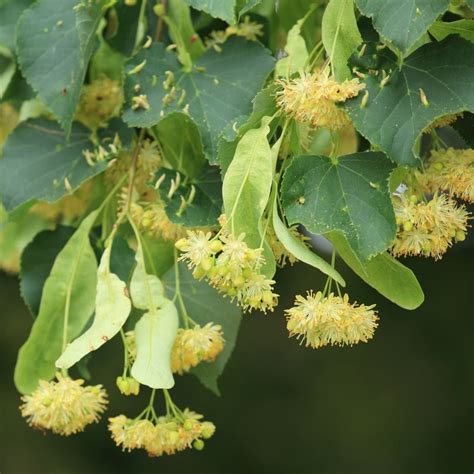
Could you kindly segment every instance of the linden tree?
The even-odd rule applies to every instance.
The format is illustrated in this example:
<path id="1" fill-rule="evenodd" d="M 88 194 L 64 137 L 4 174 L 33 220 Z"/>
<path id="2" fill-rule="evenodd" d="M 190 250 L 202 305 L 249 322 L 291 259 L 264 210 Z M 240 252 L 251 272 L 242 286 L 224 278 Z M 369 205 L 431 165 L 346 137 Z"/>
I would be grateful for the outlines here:
<path id="1" fill-rule="evenodd" d="M 20 349 L 13 380 L 22 396 L 21 413 L 32 427 L 68 436 L 99 420 L 108 407 L 105 387 L 85 383 L 87 359 L 102 357 L 101 347 L 116 339 L 116 388 L 126 397 L 148 390 L 151 400 L 142 413 L 111 413 L 107 423 L 113 441 L 124 450 L 140 449 L 155 457 L 191 448 L 201 450 L 216 428 L 200 414 L 174 404 L 171 391 L 183 374 L 192 373 L 210 390 L 219 393 L 218 380 L 235 346 L 242 314 L 272 313 L 279 304 L 275 284 L 281 266 L 303 262 L 328 275 L 325 286 L 295 297 L 294 307 L 284 309 L 288 333 L 309 348 L 360 344 L 373 339 L 381 316 L 373 304 L 354 302 L 337 267 L 339 257 L 365 282 L 401 308 L 414 310 L 425 298 L 415 275 L 399 260 L 407 255 L 441 259 L 451 246 L 466 238 L 470 216 L 465 203 L 474 203 L 474 159 L 472 129 L 474 106 L 474 11 L 472 2 L 437 0 L 218 0 L 1 0 L 0 5 L 0 268 L 19 275 L 22 295 L 34 318 L 29 336 Z M 333 255 L 329 259 L 313 241 L 315 235 L 331 244 Z"/>

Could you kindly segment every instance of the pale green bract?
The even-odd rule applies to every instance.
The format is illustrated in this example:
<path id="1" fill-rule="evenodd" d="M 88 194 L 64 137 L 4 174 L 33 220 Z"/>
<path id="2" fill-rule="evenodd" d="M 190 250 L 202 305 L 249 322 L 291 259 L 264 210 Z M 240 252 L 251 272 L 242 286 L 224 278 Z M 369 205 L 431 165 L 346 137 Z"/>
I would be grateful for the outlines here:
<path id="1" fill-rule="evenodd" d="M 327 262 L 324 259 L 313 252 L 301 241 L 294 235 L 290 231 L 281 220 L 278 214 L 278 209 L 277 202 L 275 202 L 273 213 L 273 226 L 277 237 L 286 250 L 300 261 L 312 266 L 337 281 L 341 286 L 345 286 L 345 282 L 341 275 Z"/>
<path id="2" fill-rule="evenodd" d="M 155 389 L 168 389 L 174 387 L 174 380 L 170 365 L 170 361 L 171 353 L 177 333 L 179 323 L 178 312 L 173 302 L 169 300 L 164 300 L 163 304 L 158 310 L 146 312 L 137 323 L 135 327 L 135 336 L 137 355 L 131 370 L 131 375 L 140 383 Z"/>
<path id="3" fill-rule="evenodd" d="M 305 19 L 301 19 L 294 25 L 288 33 L 285 49 L 287 56 L 278 61 L 275 68 L 275 72 L 277 76 L 290 76 L 295 73 L 301 71 L 304 67 L 308 58 L 308 53 L 305 41 L 301 34 L 301 26 Z"/>
<path id="4" fill-rule="evenodd" d="M 336 232 L 333 232 L 326 235 L 334 246 L 337 252 L 349 267 L 364 281 L 385 297 L 394 303 L 405 309 L 413 310 L 420 306 L 424 300 L 424 295 L 421 287 L 416 277 L 412 271 L 397 260 L 387 253 L 382 253 L 374 257 L 367 261 L 361 261 L 351 248 L 344 236 Z"/>
<path id="5" fill-rule="evenodd" d="M 158 308 L 162 305 L 165 299 L 164 296 L 164 289 L 161 280 L 155 275 L 147 274 L 141 258 L 139 258 L 139 254 L 137 254 L 137 262 L 130 284 L 130 294 L 134 307 L 145 310 Z M 151 305 L 154 308 L 150 308 Z"/>
<path id="6" fill-rule="evenodd" d="M 54 376 L 56 371 L 55 362 L 61 354 L 66 342 L 73 340 L 81 333 L 93 313 L 97 282 L 97 262 L 92 248 L 89 241 L 89 234 L 99 212 L 94 211 L 85 218 L 74 234 L 56 258 L 50 274 L 44 285 L 39 313 L 33 325 L 30 335 L 20 350 L 14 374 L 15 383 L 19 391 L 23 393 L 30 393 L 36 388 L 39 380 L 49 380 Z"/>
<path id="7" fill-rule="evenodd" d="M 333 71 L 337 80 L 351 79 L 352 75 L 347 64 L 348 59 L 356 49 L 362 42 L 362 38 L 359 31 L 355 17 L 353 0 L 331 0 L 326 8 L 322 21 L 322 39 L 328 57 L 330 58 Z"/>
<path id="8" fill-rule="evenodd" d="M 126 321 L 130 313 L 131 307 L 131 303 L 126 292 L 126 284 L 120 280 L 118 276 L 110 272 L 110 258 L 112 246 L 107 247 L 102 255 L 97 274 L 97 288 L 94 320 L 92 326 L 83 334 L 71 343 L 67 345 L 65 350 L 56 362 L 56 367 L 63 369 L 69 368 L 89 353 L 96 350 L 108 341 L 118 333 Z"/>

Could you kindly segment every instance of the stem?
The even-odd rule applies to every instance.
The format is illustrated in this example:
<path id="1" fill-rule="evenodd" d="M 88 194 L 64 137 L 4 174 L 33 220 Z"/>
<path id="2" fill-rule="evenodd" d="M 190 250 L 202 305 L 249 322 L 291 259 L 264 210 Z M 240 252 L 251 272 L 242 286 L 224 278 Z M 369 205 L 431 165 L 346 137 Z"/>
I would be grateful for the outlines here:
<path id="1" fill-rule="evenodd" d="M 163 16 L 159 16 L 156 27 L 155 38 L 155 39 L 159 43 L 164 24 Z M 161 0 L 161 4 L 164 8 L 164 14 L 166 14 L 167 8 L 167 0 Z"/>
<path id="2" fill-rule="evenodd" d="M 126 377 L 129 364 L 128 349 L 125 335 L 123 329 L 122 330 L 121 328 L 120 333 L 124 348 L 124 364 L 123 377 Z"/>
<path id="3" fill-rule="evenodd" d="M 180 274 L 179 270 L 178 257 L 176 247 L 174 250 L 175 264 L 174 262 L 175 270 L 175 293 L 173 301 L 177 300 L 178 301 L 185 329 L 188 329 L 190 322 L 196 326 L 197 324 L 189 315 L 186 308 L 182 295 L 180 285 Z"/>

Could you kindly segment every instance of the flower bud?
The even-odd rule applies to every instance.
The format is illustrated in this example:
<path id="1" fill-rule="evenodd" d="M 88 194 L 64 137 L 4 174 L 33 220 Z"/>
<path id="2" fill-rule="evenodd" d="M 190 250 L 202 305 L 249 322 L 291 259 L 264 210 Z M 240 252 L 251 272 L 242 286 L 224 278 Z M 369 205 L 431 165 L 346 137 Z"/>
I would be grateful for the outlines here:
<path id="1" fill-rule="evenodd" d="M 175 246 L 178 250 L 182 251 L 186 251 L 187 250 L 189 246 L 188 239 L 184 238 L 180 238 L 175 244 Z"/>
<path id="2" fill-rule="evenodd" d="M 210 249 L 215 253 L 217 253 L 221 251 L 223 247 L 223 245 L 221 241 L 219 240 L 215 240 L 211 242 L 210 241 L 209 247 L 210 245 Z"/>
<path id="3" fill-rule="evenodd" d="M 201 439 L 198 439 L 194 441 L 193 446 L 195 449 L 200 451 L 204 448 L 205 444 Z"/>
<path id="4" fill-rule="evenodd" d="M 403 224 L 403 230 L 408 232 L 412 230 L 413 230 L 413 223 L 410 221 L 405 221 Z"/>
<path id="5" fill-rule="evenodd" d="M 465 240 L 466 236 L 465 232 L 461 230 L 458 230 L 455 235 L 455 237 L 456 241 L 460 242 Z"/>

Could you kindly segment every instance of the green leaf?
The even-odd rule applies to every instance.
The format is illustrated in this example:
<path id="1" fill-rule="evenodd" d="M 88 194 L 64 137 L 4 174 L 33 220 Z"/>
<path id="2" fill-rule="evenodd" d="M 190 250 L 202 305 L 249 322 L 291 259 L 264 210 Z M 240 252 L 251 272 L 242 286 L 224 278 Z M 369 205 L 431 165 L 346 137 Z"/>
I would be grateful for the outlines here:
<path id="1" fill-rule="evenodd" d="M 362 262 L 353 251 L 345 238 L 337 232 L 332 232 L 326 235 L 326 236 L 332 243 L 338 253 L 348 266 L 364 281 L 388 299 L 394 303 L 405 309 L 413 310 L 420 306 L 424 300 L 424 295 L 421 287 L 413 272 L 387 253 L 377 255 L 368 261 Z"/>
<path id="2" fill-rule="evenodd" d="M 347 108 L 357 130 L 373 144 L 386 153 L 389 158 L 401 165 L 417 166 L 421 163 L 414 150 L 415 145 L 423 130 L 436 119 L 442 116 L 468 110 L 474 111 L 474 95 L 470 92 L 474 84 L 474 44 L 455 36 L 446 38 L 442 43 L 431 43 L 421 47 L 405 60 L 400 70 L 397 65 L 394 56 L 389 53 L 382 53 L 385 61 L 384 69 L 393 71 L 385 87 L 380 88 L 380 77 L 369 75 L 365 81 L 369 98 L 364 108 L 360 108 L 364 93 L 360 93 L 358 97 L 347 102 Z M 421 88 L 426 97 L 429 105 L 423 104 L 420 93 Z"/>
<path id="3" fill-rule="evenodd" d="M 298 259 L 300 261 L 312 266 L 337 281 L 341 286 L 345 287 L 345 282 L 341 275 L 327 262 L 321 257 L 316 254 L 312 251 L 287 228 L 278 215 L 278 206 L 276 200 L 273 210 L 273 228 L 278 239 L 288 252 Z"/>
<path id="4" fill-rule="evenodd" d="M 355 17 L 353 0 L 331 0 L 325 10 L 322 21 L 322 39 L 327 55 L 330 59 L 336 78 L 340 81 L 351 78 L 352 76 L 347 64 L 349 58 L 362 41 Z"/>
<path id="5" fill-rule="evenodd" d="M 322 235 L 334 230 L 341 230 L 357 255 L 364 260 L 387 249 L 395 237 L 396 227 L 394 213 L 389 194 L 388 183 L 389 177 L 394 167 L 382 153 L 374 152 L 363 152 L 340 157 L 337 163 L 333 163 L 329 158 L 322 156 L 300 156 L 294 159 L 285 172 L 281 192 L 284 211 L 290 225 L 298 223 L 304 225 L 310 232 Z"/>
<path id="6" fill-rule="evenodd" d="M 284 49 L 287 54 L 287 56 L 279 60 L 276 65 L 276 75 L 288 77 L 297 72 L 304 69 L 304 67 L 308 58 L 308 53 L 305 40 L 301 35 L 301 26 L 305 19 L 300 19 L 291 29 L 288 33 L 286 45 Z"/>
<path id="7" fill-rule="evenodd" d="M 215 18 L 219 18 L 229 23 L 235 23 L 235 14 L 236 0 L 186 0 L 186 4 L 187 3 L 192 7 L 198 10 L 204 11 L 206 13 Z"/>
<path id="8" fill-rule="evenodd" d="M 9 137 L 3 151 L 3 156 L 0 160 L 0 197 L 8 213 L 23 204 L 36 199 L 54 202 L 70 192 L 66 188 L 66 177 L 73 191 L 77 189 L 81 183 L 103 171 L 108 163 L 103 162 L 93 166 L 88 165 L 82 153 L 86 149 L 92 149 L 93 145 L 89 138 L 89 131 L 80 124 L 74 124 L 69 142 L 64 134 L 54 122 L 43 119 L 34 119 L 20 124 Z"/>
<path id="9" fill-rule="evenodd" d="M 268 119 L 263 119 L 261 128 L 249 130 L 238 143 L 235 155 L 228 169 L 224 179 L 222 192 L 223 192 L 224 207 L 231 231 L 236 237 L 245 232 L 247 245 L 252 248 L 260 248 L 262 239 L 258 227 L 268 201 L 274 172 L 270 147 L 267 137 L 269 132 Z"/>
<path id="10" fill-rule="evenodd" d="M 137 257 L 137 264 L 133 273 L 130 285 L 130 292 L 134 307 L 139 309 L 148 310 L 152 310 L 161 306 L 164 301 L 164 289 L 161 280 L 155 275 L 147 274 L 144 267 L 141 259 Z"/>
<path id="11" fill-rule="evenodd" d="M 274 60 L 268 51 L 258 43 L 246 41 L 241 38 L 231 38 L 222 47 L 222 52 L 218 53 L 212 49 L 208 51 L 197 60 L 193 69 L 189 72 L 182 70 L 174 54 L 166 51 L 162 44 L 155 44 L 151 48 L 142 50 L 130 62 L 126 68 L 127 74 L 125 85 L 126 107 L 124 119 L 131 127 L 151 127 L 157 124 L 167 115 L 173 112 L 182 112 L 187 109 L 191 118 L 195 121 L 201 134 L 205 153 L 212 164 L 217 164 L 217 146 L 220 135 L 228 124 L 233 123 L 237 118 L 249 115 L 252 108 L 252 100 L 261 88 L 265 79 L 273 68 Z M 133 98 L 138 95 L 135 88 L 140 85 L 140 95 L 146 95 L 149 105 L 149 110 L 142 109 L 132 110 Z M 173 86 L 177 90 L 172 93 L 171 89 L 165 90 L 166 71 L 172 72 L 174 76 Z M 147 61 L 139 73 L 129 74 L 139 65 Z"/>
<path id="12" fill-rule="evenodd" d="M 39 309 L 41 300 L 41 296 L 44 284 L 51 271 L 56 257 L 66 244 L 74 232 L 75 228 L 63 226 L 59 226 L 54 230 L 47 230 L 39 233 L 25 249 L 21 257 L 20 287 L 22 296 L 26 304 L 33 316 L 37 316 Z M 31 216 L 27 214 L 28 225 L 31 225 Z"/>
<path id="13" fill-rule="evenodd" d="M 34 323 L 28 339 L 20 349 L 14 375 L 15 383 L 20 393 L 30 393 L 36 388 L 39 380 L 49 380 L 54 377 L 56 371 L 55 362 L 60 355 L 66 342 L 70 341 L 78 336 L 82 331 L 93 313 L 97 279 L 97 262 L 92 248 L 89 241 L 89 234 L 99 212 L 95 211 L 86 217 L 66 245 L 57 256 L 49 276 L 44 285 L 39 313 Z"/>
<path id="14" fill-rule="evenodd" d="M 382 37 L 395 45 L 400 51 L 405 52 L 423 35 L 434 22 L 438 16 L 446 11 L 449 5 L 449 0 L 356 0 L 357 5 L 362 14 L 371 18 L 375 28 Z"/>
<path id="15" fill-rule="evenodd" d="M 161 388 L 168 389 L 174 387 L 174 380 L 170 365 L 170 361 L 171 353 L 177 333 L 179 322 L 178 313 L 173 303 L 169 300 L 164 300 L 163 306 L 154 313 L 150 312 L 145 313 L 138 322 L 135 327 L 135 338 L 137 351 L 137 355 L 131 370 L 131 375 L 141 384 L 157 389 Z"/>
<path id="16" fill-rule="evenodd" d="M 17 47 L 18 59 L 24 76 L 43 102 L 54 114 L 65 131 L 69 134 L 88 64 L 96 42 L 95 34 L 102 16 L 103 0 L 75 8 L 78 4 L 78 0 L 39 0 L 21 15 L 17 28 Z"/>
<path id="17" fill-rule="evenodd" d="M 63 369 L 68 369 L 89 353 L 96 350 L 117 334 L 125 323 L 130 313 L 131 307 L 131 303 L 126 293 L 126 284 L 116 275 L 110 272 L 110 258 L 112 246 L 108 246 L 105 250 L 101 258 L 97 274 L 97 289 L 95 303 L 95 315 L 92 325 L 82 335 L 66 346 L 64 351 L 56 362 L 56 367 Z"/>
<path id="18" fill-rule="evenodd" d="M 111 255 L 110 266 L 110 271 L 118 276 L 122 281 L 127 282 L 131 279 L 132 269 L 134 269 L 135 261 L 135 251 L 131 249 L 126 240 L 118 234 L 113 241 L 113 251 Z"/>
<path id="19" fill-rule="evenodd" d="M 203 151 L 202 142 L 198 128 L 188 115 L 181 113 L 171 113 L 158 123 L 154 130 L 162 148 L 164 157 L 169 164 L 176 170 L 184 174 L 190 178 L 195 178 L 200 172 L 206 160 Z"/>
<path id="20" fill-rule="evenodd" d="M 241 310 L 228 300 L 223 298 L 219 293 L 205 282 L 196 280 L 192 275 L 190 271 L 184 264 L 179 264 L 179 275 L 180 289 L 184 304 L 190 317 L 197 323 L 202 326 L 210 322 L 221 325 L 224 334 L 225 344 L 224 349 L 213 363 L 202 363 L 190 370 L 201 382 L 206 387 L 218 395 L 219 391 L 217 382 L 219 377 L 223 372 L 235 346 L 242 317 Z M 172 298 L 175 294 L 176 282 L 175 267 L 168 271 L 163 280 L 168 297 Z"/>
<path id="21" fill-rule="evenodd" d="M 142 235 L 142 242 L 145 254 L 145 263 L 147 271 L 161 278 L 172 266 L 174 263 L 174 252 L 175 250 L 174 243 L 169 241 L 161 240 L 153 236 Z"/>
<path id="22" fill-rule="evenodd" d="M 429 31 L 436 39 L 438 42 L 450 35 L 457 34 L 463 38 L 472 42 L 474 42 L 474 20 L 470 19 L 463 19 L 458 21 L 448 22 L 436 21 L 431 27 Z"/>
<path id="23" fill-rule="evenodd" d="M 17 21 L 21 14 L 32 2 L 32 0 L 7 0 L 0 3 L 0 45 L 7 47 L 10 51 L 14 52 L 15 48 L 15 30 Z"/>
<path id="24" fill-rule="evenodd" d="M 218 219 L 222 212 L 222 182 L 219 169 L 216 167 L 206 166 L 196 179 L 188 180 L 181 174 L 179 186 L 169 199 L 168 195 L 173 182 L 180 175 L 179 172 L 163 168 L 157 171 L 155 179 L 164 179 L 159 188 L 159 193 L 166 206 L 166 212 L 170 220 L 175 223 L 183 225 L 187 227 L 206 227 L 218 225 Z M 190 200 L 190 196 L 194 196 L 189 204 L 183 204 Z"/>

